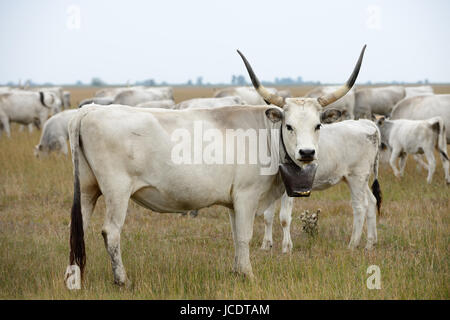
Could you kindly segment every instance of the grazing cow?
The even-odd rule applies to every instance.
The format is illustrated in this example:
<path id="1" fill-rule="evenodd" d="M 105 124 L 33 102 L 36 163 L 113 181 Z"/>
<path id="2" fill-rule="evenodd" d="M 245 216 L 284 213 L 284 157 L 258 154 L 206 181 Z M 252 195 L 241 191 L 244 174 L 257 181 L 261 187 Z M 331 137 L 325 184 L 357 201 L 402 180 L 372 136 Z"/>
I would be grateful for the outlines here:
<path id="1" fill-rule="evenodd" d="M 175 106 L 175 102 L 173 100 L 169 99 L 164 99 L 166 100 L 162 100 L 150 101 L 144 102 L 137 105 L 136 106 L 136 107 L 149 108 L 158 108 L 171 109 Z"/>
<path id="2" fill-rule="evenodd" d="M 179 110 L 193 108 L 203 108 L 220 107 L 224 106 L 243 105 L 244 103 L 239 96 L 226 96 L 228 97 L 216 98 L 197 98 L 184 101 L 174 106 L 174 108 Z"/>
<path id="3" fill-rule="evenodd" d="M 404 176 L 403 174 L 408 154 L 424 154 L 428 163 L 426 166 L 428 170 L 427 182 L 431 183 L 436 164 L 434 153 L 435 148 L 438 150 L 444 169 L 446 183 L 450 183 L 449 168 L 449 161 L 447 153 L 447 145 L 444 121 L 441 117 L 435 117 L 425 120 L 408 120 L 404 119 L 394 120 L 387 120 L 383 117 L 377 120 L 377 124 L 380 130 L 382 142 L 391 152 L 391 154 L 389 162 L 393 170 L 396 177 Z M 400 172 L 396 166 L 396 161 L 400 157 Z"/>
<path id="4" fill-rule="evenodd" d="M 353 226 L 351 239 L 348 246 L 352 249 L 359 245 L 365 219 L 367 219 L 367 240 L 366 249 L 371 249 L 377 241 L 376 218 L 376 212 L 380 213 L 381 201 L 381 193 L 378 181 L 379 148 L 380 144 L 380 133 L 375 124 L 369 120 L 362 119 L 357 121 L 350 120 L 324 125 L 321 130 L 318 147 L 319 160 L 312 190 L 325 190 L 343 181 L 349 186 L 353 211 Z M 290 227 L 293 203 L 293 198 L 289 197 L 284 193 L 281 203 L 280 220 L 283 231 L 282 253 L 289 253 L 292 249 L 292 242 L 290 234 Z M 261 249 L 266 250 L 272 248 L 272 228 L 275 209 L 275 202 L 264 212 L 265 233 Z M 372 170 L 374 174 L 374 180 L 371 191 L 368 185 Z"/>
<path id="5" fill-rule="evenodd" d="M 5 130 L 8 137 L 10 137 L 10 122 L 14 122 L 26 125 L 33 124 L 38 128 L 45 123 L 49 116 L 61 107 L 61 101 L 56 95 L 50 92 L 44 92 L 20 91 L 18 90 L 0 94 L 0 120 L 3 130 Z"/>
<path id="6" fill-rule="evenodd" d="M 408 87 L 398 86 L 389 86 L 385 87 L 357 88 L 355 94 L 355 104 L 354 111 L 356 119 L 362 118 L 373 119 L 375 114 L 389 116 L 395 105 L 403 99 L 408 97 L 433 94 L 433 89 L 429 86 Z"/>
<path id="7" fill-rule="evenodd" d="M 450 119 L 450 94 L 439 94 L 433 95 L 419 96 L 407 98 L 399 102 L 392 111 L 390 118 L 392 120 L 402 119 L 419 120 L 424 120 L 438 116 L 442 117 L 446 130 L 447 143 L 450 143 Z"/>
<path id="8" fill-rule="evenodd" d="M 40 158 L 48 155 L 51 151 L 60 152 L 67 156 L 68 152 L 67 140 L 69 139 L 68 132 L 68 123 L 76 113 L 79 110 L 75 109 L 76 110 L 66 110 L 56 114 L 47 120 L 44 125 L 41 136 L 39 144 L 35 146 L 35 150 L 34 153 L 36 157 Z"/>
<path id="9" fill-rule="evenodd" d="M 145 207 L 158 212 L 183 212 L 219 204 L 234 210 L 229 213 L 235 247 L 235 257 L 234 270 L 252 278 L 253 274 L 249 254 L 249 243 L 252 237 L 255 214 L 261 214 L 272 202 L 281 197 L 285 189 L 279 174 L 261 174 L 261 169 L 266 167 L 259 158 L 255 164 L 247 163 L 222 164 L 217 162 L 204 163 L 195 156 L 194 165 L 174 161 L 174 148 L 182 131 L 183 136 L 198 138 L 197 122 L 201 121 L 204 130 L 211 129 L 217 137 L 231 131 L 248 132 L 256 131 L 271 132 L 257 145 L 270 146 L 281 138 L 279 132 L 272 129 L 277 128 L 283 133 L 285 150 L 296 166 L 303 167 L 318 161 L 314 153 L 318 142 L 320 127 L 320 120 L 336 116 L 340 111 L 328 109 L 322 112 L 322 108 L 342 97 L 351 89 L 357 77 L 362 62 L 364 47 L 353 72 L 346 84 L 334 92 L 319 98 L 292 98 L 284 99 L 267 91 L 259 82 L 245 57 L 240 53 L 256 89 L 266 102 L 276 106 L 240 106 L 204 109 L 172 110 L 136 108 L 117 105 L 106 107 L 93 105 L 81 109 L 69 123 L 69 134 L 74 170 L 74 198 L 71 215 L 70 256 L 71 266 L 66 274 L 66 280 L 74 264 L 78 265 L 82 275 L 85 263 L 84 233 L 98 197 L 103 194 L 106 205 L 106 215 L 102 231 L 106 248 L 111 258 L 115 284 L 122 285 L 128 283 L 121 256 L 120 235 L 125 219 L 130 198 Z M 276 162 L 280 155 L 270 147 L 271 158 Z"/>
<path id="10" fill-rule="evenodd" d="M 83 100 L 79 103 L 78 108 L 80 108 L 84 106 L 85 105 L 92 104 L 105 105 L 109 105 L 113 103 L 114 99 L 110 97 L 95 97 L 91 98 L 88 98 Z"/>
<path id="11" fill-rule="evenodd" d="M 264 105 L 265 103 L 264 101 L 255 89 L 250 87 L 236 87 L 234 88 L 228 88 L 222 89 L 216 92 L 214 96 L 215 98 L 219 98 L 231 96 L 237 96 L 241 98 L 245 104 L 254 105 Z M 277 94 L 277 90 L 274 88 L 264 88 L 272 94 Z"/>
<path id="12" fill-rule="evenodd" d="M 354 119 L 354 114 L 355 96 L 354 89 L 353 89 L 342 98 L 328 106 L 328 108 L 333 108 L 337 109 L 341 111 L 342 115 L 341 119 L 343 120 Z M 305 96 L 306 97 L 316 98 L 328 93 L 335 91 L 338 88 L 335 86 L 322 86 L 314 89 L 308 92 Z"/>
<path id="13" fill-rule="evenodd" d="M 173 91 L 171 87 L 163 87 L 161 88 L 155 88 L 135 89 L 131 89 L 123 91 L 116 95 L 114 99 L 113 104 L 119 104 L 131 106 L 135 106 L 141 103 L 149 101 L 162 100 L 166 100 L 168 99 L 173 100 Z"/>

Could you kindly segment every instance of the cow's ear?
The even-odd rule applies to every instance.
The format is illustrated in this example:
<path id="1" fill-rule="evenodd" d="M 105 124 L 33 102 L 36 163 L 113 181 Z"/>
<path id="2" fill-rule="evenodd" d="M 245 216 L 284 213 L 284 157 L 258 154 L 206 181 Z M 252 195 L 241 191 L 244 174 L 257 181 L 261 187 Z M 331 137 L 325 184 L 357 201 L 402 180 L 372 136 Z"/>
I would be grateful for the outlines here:
<path id="1" fill-rule="evenodd" d="M 341 118 L 342 114 L 340 110 L 331 108 L 330 109 L 326 109 L 322 112 L 321 117 L 321 122 L 327 124 L 335 122 Z"/>
<path id="2" fill-rule="evenodd" d="M 277 108 L 270 108 L 266 110 L 265 113 L 268 119 L 274 123 L 281 121 L 283 118 L 283 113 L 281 109 Z"/>

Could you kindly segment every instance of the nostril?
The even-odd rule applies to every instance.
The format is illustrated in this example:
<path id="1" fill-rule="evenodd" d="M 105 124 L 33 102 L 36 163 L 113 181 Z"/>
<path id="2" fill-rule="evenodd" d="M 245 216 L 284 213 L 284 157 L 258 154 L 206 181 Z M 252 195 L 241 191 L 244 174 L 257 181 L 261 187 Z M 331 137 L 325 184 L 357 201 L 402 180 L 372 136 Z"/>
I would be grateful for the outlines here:
<path id="1" fill-rule="evenodd" d="M 301 149 L 300 148 L 299 153 L 302 157 L 310 157 L 314 156 L 315 152 L 315 150 L 313 149 Z"/>

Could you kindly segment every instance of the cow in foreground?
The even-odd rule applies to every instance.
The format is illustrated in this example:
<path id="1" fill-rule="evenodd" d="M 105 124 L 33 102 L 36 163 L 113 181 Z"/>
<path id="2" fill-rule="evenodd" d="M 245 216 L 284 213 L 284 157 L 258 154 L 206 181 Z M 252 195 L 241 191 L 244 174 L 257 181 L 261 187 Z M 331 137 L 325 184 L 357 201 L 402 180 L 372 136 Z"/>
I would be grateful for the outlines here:
<path id="1" fill-rule="evenodd" d="M 339 111 L 321 109 L 343 96 L 351 89 L 358 75 L 364 52 L 364 47 L 353 72 L 346 84 L 334 92 L 319 98 L 284 98 L 270 93 L 261 85 L 244 56 L 240 53 L 256 89 L 266 102 L 276 106 L 240 106 L 204 109 L 172 110 L 136 108 L 117 105 L 106 107 L 92 105 L 81 109 L 69 123 L 69 134 L 74 170 L 74 199 L 71 213 L 70 252 L 70 270 L 74 264 L 78 265 L 82 274 L 86 262 L 84 234 L 98 197 L 103 194 L 106 206 L 106 214 L 102 231 L 106 248 L 111 258 L 115 284 L 123 285 L 129 283 L 121 258 L 120 235 L 125 219 L 130 198 L 142 206 L 158 212 L 183 212 L 202 208 L 217 204 L 230 208 L 230 218 L 235 249 L 234 270 L 251 278 L 253 274 L 249 253 L 249 243 L 252 237 L 255 214 L 262 214 L 276 199 L 280 198 L 285 189 L 279 174 L 260 174 L 266 166 L 258 158 L 255 165 L 248 162 L 223 165 L 217 162 L 192 164 L 173 162 L 174 143 L 173 136 L 175 130 L 180 130 L 188 136 L 194 137 L 195 123 L 201 120 L 205 130 L 210 129 L 223 135 L 230 130 L 269 132 L 280 130 L 283 134 L 285 149 L 296 165 L 301 167 L 316 162 L 321 119 L 335 116 Z M 273 141 L 279 141 L 280 137 L 267 134 L 260 145 L 272 146 Z M 270 158 L 278 160 L 279 154 L 270 148 Z"/>
<path id="2" fill-rule="evenodd" d="M 66 110 L 56 114 L 46 121 L 43 128 L 39 144 L 35 146 L 34 153 L 36 157 L 41 158 L 48 155 L 51 152 L 60 152 L 67 156 L 68 154 L 68 150 L 67 141 L 69 137 L 68 134 L 68 123 L 76 113 L 78 110 Z"/>
<path id="3" fill-rule="evenodd" d="M 43 125 L 50 115 L 59 111 L 61 107 L 61 101 L 56 95 L 50 92 L 42 92 L 22 91 L 16 90 L 6 93 L 0 94 L 0 121 L 3 129 L 9 138 L 10 136 L 10 122 L 14 122 L 25 125 L 33 124 L 38 128 Z"/>
<path id="4" fill-rule="evenodd" d="M 313 185 L 313 190 L 325 190 L 343 181 L 350 187 L 351 203 L 353 210 L 353 222 L 352 235 L 348 247 L 354 249 L 359 245 L 365 219 L 367 224 L 367 240 L 366 249 L 371 249 L 377 241 L 376 212 L 380 213 L 381 201 L 381 192 L 378 180 L 380 133 L 373 121 L 361 119 L 357 121 L 351 120 L 324 125 L 321 130 L 318 147 L 318 167 Z M 293 248 L 290 232 L 291 218 L 294 198 L 289 197 L 284 193 L 281 200 L 280 221 L 283 230 L 282 253 L 289 253 Z M 275 202 L 264 213 L 265 233 L 261 249 L 266 250 L 270 249 L 273 243 L 272 236 L 272 228 L 275 209 Z M 374 175 L 374 180 L 371 191 L 368 184 L 372 171 Z"/>
<path id="5" fill-rule="evenodd" d="M 393 170 L 396 177 L 403 176 L 405 166 L 408 154 L 424 154 L 427 160 L 428 164 L 424 164 L 420 158 L 415 158 L 422 164 L 428 169 L 427 183 L 431 183 L 436 165 L 436 161 L 434 155 L 434 149 L 438 151 L 443 165 L 446 183 L 450 184 L 449 167 L 449 159 L 447 153 L 447 143 L 445 125 L 441 117 L 436 117 L 425 120 L 408 120 L 404 119 L 396 120 L 387 120 L 383 117 L 377 120 L 377 124 L 380 130 L 382 142 L 391 152 L 389 163 Z M 397 169 L 396 163 L 398 158 L 400 159 L 400 170 Z"/>

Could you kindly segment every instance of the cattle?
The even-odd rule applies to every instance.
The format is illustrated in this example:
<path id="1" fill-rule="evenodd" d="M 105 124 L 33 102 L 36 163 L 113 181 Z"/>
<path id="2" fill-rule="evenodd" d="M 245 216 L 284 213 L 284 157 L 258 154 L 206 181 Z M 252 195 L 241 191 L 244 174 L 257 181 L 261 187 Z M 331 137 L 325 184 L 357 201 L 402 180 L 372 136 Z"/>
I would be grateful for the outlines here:
<path id="1" fill-rule="evenodd" d="M 335 108 L 341 111 L 342 115 L 341 119 L 345 120 L 350 119 L 354 119 L 354 114 L 355 96 L 354 89 L 353 89 L 342 98 L 328 106 L 328 108 Z M 318 87 L 306 93 L 305 97 L 317 98 L 331 92 L 337 90 L 337 86 L 321 86 L 323 87 Z"/>
<path id="2" fill-rule="evenodd" d="M 163 87 L 161 88 L 153 88 L 137 89 L 133 89 L 125 90 L 116 95 L 113 102 L 115 104 L 119 104 L 133 106 L 149 101 L 164 100 L 168 99 L 173 100 L 173 93 L 172 88 L 168 87 Z"/>
<path id="3" fill-rule="evenodd" d="M 0 94 L 0 120 L 3 130 L 5 130 L 8 137 L 10 137 L 10 122 L 16 122 L 24 125 L 33 124 L 38 128 L 45 123 L 49 116 L 57 110 L 59 111 L 61 106 L 61 101 L 56 95 L 50 92 L 43 92 L 21 91 L 18 90 Z"/>
<path id="4" fill-rule="evenodd" d="M 444 169 L 445 179 L 448 185 L 450 183 L 449 168 L 449 161 L 447 153 L 447 145 L 446 132 L 444 122 L 441 117 L 435 117 L 425 120 L 409 120 L 405 119 L 393 120 L 387 120 L 383 117 L 377 120 L 377 125 L 380 129 L 382 142 L 391 152 L 389 163 L 393 170 L 395 176 L 399 177 L 403 176 L 406 160 L 408 154 L 424 154 L 428 163 L 426 166 L 428 170 L 427 182 L 431 184 L 436 165 L 434 154 L 435 147 L 439 153 Z M 397 169 L 396 163 L 398 158 L 400 159 L 400 170 Z"/>
<path id="5" fill-rule="evenodd" d="M 99 98 L 106 98 L 106 97 L 115 99 L 115 96 L 124 91 L 131 89 L 142 89 L 145 87 L 139 86 L 134 86 L 132 87 L 128 87 L 108 88 L 104 88 L 99 90 L 95 92 L 94 97 Z"/>
<path id="6" fill-rule="evenodd" d="M 45 92 L 49 92 L 53 93 L 58 97 L 61 102 L 61 108 L 56 112 L 60 112 L 61 110 L 62 109 L 71 107 L 70 106 L 70 102 L 69 105 L 66 105 L 67 101 L 65 100 L 68 99 L 64 97 L 64 92 L 65 92 L 62 87 L 57 86 L 53 86 L 51 87 L 41 87 L 33 88 L 30 90 L 38 92 L 40 91 Z"/>
<path id="7" fill-rule="evenodd" d="M 206 108 L 217 107 L 237 105 L 243 105 L 244 103 L 240 97 L 236 96 L 226 96 L 228 97 L 216 98 L 197 98 L 184 101 L 175 105 L 174 108 L 179 110 L 193 108 Z"/>
<path id="8" fill-rule="evenodd" d="M 83 100 L 79 103 L 78 108 L 80 108 L 84 106 L 85 105 L 92 104 L 105 105 L 109 105 L 113 103 L 114 99 L 110 97 L 95 97 L 91 98 L 88 98 Z"/>
<path id="9" fill-rule="evenodd" d="M 373 120 L 374 114 L 389 116 L 395 105 L 403 99 L 407 97 L 422 95 L 428 95 L 433 94 L 433 89 L 429 86 L 410 87 L 396 86 L 385 86 L 387 87 L 364 88 L 357 88 L 355 92 L 355 108 L 354 106 L 355 119 L 364 118 Z"/>
<path id="10" fill-rule="evenodd" d="M 371 249 L 377 241 L 376 212 L 380 213 L 382 197 L 378 179 L 379 149 L 381 138 L 376 125 L 370 120 L 361 119 L 357 121 L 353 120 L 348 120 L 323 126 L 320 133 L 318 148 L 319 157 L 317 170 L 312 190 L 325 190 L 343 181 L 347 184 L 350 190 L 353 213 L 353 222 L 352 235 L 348 247 L 354 249 L 359 245 L 365 219 L 367 224 L 367 240 L 366 249 Z M 280 220 L 283 231 L 282 253 L 289 253 L 292 249 L 292 242 L 290 234 L 290 228 L 293 202 L 293 198 L 289 197 L 284 193 L 281 201 Z M 264 212 L 265 233 L 261 248 L 266 251 L 272 247 L 272 228 L 275 209 L 275 202 Z M 371 190 L 368 185 L 369 179 L 373 171 L 374 179 Z"/>
<path id="11" fill-rule="evenodd" d="M 59 152 L 67 156 L 68 154 L 68 147 L 67 142 L 68 138 L 68 123 L 76 113 L 79 110 L 75 109 L 76 110 L 66 110 L 56 114 L 51 117 L 45 122 L 40 139 L 39 144 L 35 146 L 34 154 L 37 158 L 41 158 L 47 156 L 52 152 Z"/>
<path id="12" fill-rule="evenodd" d="M 243 100 L 245 104 L 254 105 L 262 105 L 265 103 L 263 99 L 254 88 L 248 87 L 237 87 L 233 88 L 227 88 L 219 90 L 214 94 L 214 98 L 221 98 L 231 96 L 238 96 Z M 277 94 L 277 90 L 274 88 L 266 88 L 269 92 L 273 94 Z"/>
<path id="13" fill-rule="evenodd" d="M 71 213 L 70 248 L 70 264 L 65 276 L 67 281 L 71 271 L 78 265 L 82 276 L 86 260 L 84 234 L 98 197 L 103 194 L 106 206 L 106 214 L 102 231 L 106 248 L 111 259 L 115 283 L 121 285 L 129 284 L 121 257 L 120 235 L 125 219 L 130 198 L 142 206 L 158 212 L 183 212 L 202 208 L 217 204 L 230 208 L 230 220 L 235 248 L 234 270 L 253 279 L 249 250 L 249 243 L 252 237 L 255 214 L 261 214 L 272 202 L 281 197 L 285 189 L 277 169 L 271 174 L 260 174 L 267 167 L 259 157 L 253 164 L 248 161 L 238 163 L 202 162 L 196 150 L 192 166 L 190 161 L 174 161 L 174 147 L 181 136 L 194 137 L 199 134 L 198 120 L 203 129 L 222 137 L 227 132 L 271 132 L 261 138 L 260 146 L 271 146 L 283 136 L 285 149 L 295 166 L 301 168 L 317 162 L 316 150 L 322 120 L 339 115 L 339 110 L 322 109 L 343 96 L 350 90 L 357 78 L 365 50 L 364 46 L 352 74 L 344 86 L 334 92 L 318 98 L 283 98 L 266 90 L 260 83 L 247 60 L 239 51 L 256 90 L 270 106 L 239 106 L 216 108 L 179 110 L 151 109 L 114 105 L 108 107 L 93 105 L 82 108 L 69 123 L 69 134 L 74 172 L 74 199 Z M 275 163 L 280 155 L 270 147 L 270 155 Z"/>
<path id="14" fill-rule="evenodd" d="M 175 106 L 175 102 L 173 100 L 169 99 L 164 99 L 166 100 L 162 100 L 150 101 L 144 102 L 137 105 L 136 106 L 136 107 L 147 108 L 161 108 L 170 109 L 174 107 Z"/>
<path id="15" fill-rule="evenodd" d="M 438 94 L 436 95 L 431 95 L 419 96 L 407 98 L 399 102 L 393 109 L 390 118 L 392 120 L 402 119 L 419 120 L 424 120 L 438 116 L 442 117 L 446 130 L 446 135 L 447 143 L 450 143 L 450 119 L 450 94 Z"/>

